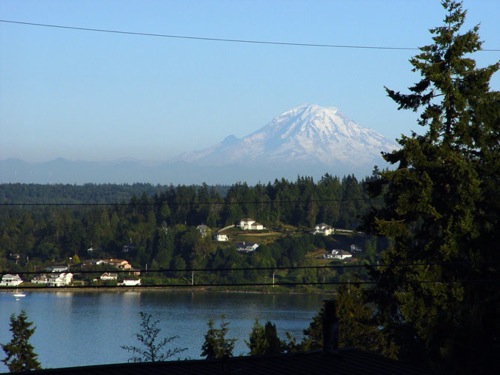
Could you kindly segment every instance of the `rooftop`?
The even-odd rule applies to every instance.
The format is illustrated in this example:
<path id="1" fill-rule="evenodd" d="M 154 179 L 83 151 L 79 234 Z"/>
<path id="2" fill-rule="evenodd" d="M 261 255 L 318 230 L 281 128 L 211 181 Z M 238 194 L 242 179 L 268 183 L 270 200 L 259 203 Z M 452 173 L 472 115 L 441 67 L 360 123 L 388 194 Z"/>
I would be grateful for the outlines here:
<path id="1" fill-rule="evenodd" d="M 309 375 L 322 374 L 349 375 L 362 374 L 366 375 L 375 374 L 404 374 L 409 375 L 428 374 L 429 372 L 398 361 L 392 360 L 375 354 L 354 349 L 344 349 L 334 354 L 327 354 L 322 351 L 317 351 L 260 357 L 245 356 L 228 358 L 223 360 L 183 360 L 159 362 L 130 363 L 42 370 L 31 372 L 35 374 L 52 374 L 56 375 L 69 374 L 75 375 L 86 374 L 100 375 L 157 374 L 182 375 L 191 374 L 205 375 L 232 374 L 247 375 L 270 374 L 305 374 Z"/>

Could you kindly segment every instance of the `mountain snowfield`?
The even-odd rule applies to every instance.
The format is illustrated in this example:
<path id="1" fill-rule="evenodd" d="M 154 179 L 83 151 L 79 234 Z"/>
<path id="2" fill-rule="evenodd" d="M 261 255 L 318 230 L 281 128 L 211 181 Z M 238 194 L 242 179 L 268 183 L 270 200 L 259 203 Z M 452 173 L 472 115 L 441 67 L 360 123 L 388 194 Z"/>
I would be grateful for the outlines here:
<path id="1" fill-rule="evenodd" d="M 344 170 L 350 170 L 354 173 L 360 169 L 372 168 L 375 164 L 379 165 L 383 163 L 380 153 L 391 151 L 397 147 L 396 143 L 390 141 L 378 133 L 355 123 L 337 109 L 332 107 L 326 108 L 313 104 L 304 104 L 291 109 L 274 118 L 271 122 L 260 129 L 241 139 L 230 136 L 217 145 L 201 151 L 187 153 L 180 156 L 180 160 L 194 164 L 210 166 L 273 164 L 289 165 L 294 162 L 303 165 L 334 167 Z"/>
<path id="2" fill-rule="evenodd" d="M 295 107 L 274 118 L 271 122 L 258 130 L 240 139 L 234 136 L 228 136 L 220 143 L 201 151 L 196 151 L 183 154 L 167 162 L 147 163 L 136 160 L 121 160 L 110 162 L 71 161 L 60 158 L 48 162 L 30 163 L 14 159 L 0 160 L 0 183 L 68 183 L 72 184 L 95 183 L 134 183 L 138 182 L 158 184 L 233 184 L 241 181 L 250 184 L 271 182 L 283 178 L 294 181 L 300 176 L 312 177 L 317 180 L 327 173 L 339 177 L 350 174 L 362 178 L 370 175 L 375 165 L 383 168 L 388 166 L 381 157 L 381 152 L 387 152 L 396 148 L 397 144 L 388 140 L 376 132 L 358 125 L 335 108 L 324 108 L 317 105 L 308 104 Z"/>

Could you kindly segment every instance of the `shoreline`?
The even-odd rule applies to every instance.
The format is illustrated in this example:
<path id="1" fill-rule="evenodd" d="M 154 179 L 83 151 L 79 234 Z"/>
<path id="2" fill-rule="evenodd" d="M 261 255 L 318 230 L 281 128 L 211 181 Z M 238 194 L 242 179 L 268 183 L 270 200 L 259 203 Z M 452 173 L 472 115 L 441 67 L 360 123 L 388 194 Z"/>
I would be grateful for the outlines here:
<path id="1" fill-rule="evenodd" d="M 129 287 L 118 286 L 114 287 L 107 286 L 103 287 L 92 287 L 86 286 L 84 287 L 36 287 L 14 288 L 0 288 L 0 293 L 10 293 L 21 292 L 25 293 L 38 292 L 60 292 L 83 293 L 87 292 L 100 293 L 105 293 L 115 292 L 119 293 L 130 292 L 165 292 L 174 293 L 179 292 L 222 293 L 237 293 L 260 294 L 318 294 L 335 295 L 334 291 L 326 291 L 316 290 L 312 291 L 300 290 L 284 290 L 281 288 L 276 288 L 279 290 L 250 290 L 216 287 L 214 288 L 203 286 L 198 287 L 194 286 L 151 286 Z"/>

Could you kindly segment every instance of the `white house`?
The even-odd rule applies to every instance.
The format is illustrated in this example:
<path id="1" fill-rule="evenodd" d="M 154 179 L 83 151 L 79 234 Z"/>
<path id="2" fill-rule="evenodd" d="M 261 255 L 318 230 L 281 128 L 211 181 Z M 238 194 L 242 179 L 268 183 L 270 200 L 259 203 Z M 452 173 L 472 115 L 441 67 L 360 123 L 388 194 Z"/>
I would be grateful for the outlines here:
<path id="1" fill-rule="evenodd" d="M 124 279 L 123 282 L 118 284 L 120 286 L 140 286 L 141 284 L 141 280 L 139 279 Z"/>
<path id="2" fill-rule="evenodd" d="M 265 228 L 263 225 L 257 222 L 253 219 L 250 218 L 240 219 L 240 223 L 239 225 L 240 229 L 245 230 L 264 230 Z"/>
<path id="3" fill-rule="evenodd" d="M 334 228 L 329 225 L 324 223 L 316 224 L 313 234 L 324 234 L 322 235 L 328 236 L 334 233 Z"/>
<path id="4" fill-rule="evenodd" d="M 60 273 L 65 272 L 69 270 L 68 266 L 50 266 L 45 269 L 49 272 Z"/>
<path id="5" fill-rule="evenodd" d="M 221 242 L 225 242 L 229 241 L 229 237 L 225 234 L 216 234 L 214 237 L 215 240 Z"/>
<path id="6" fill-rule="evenodd" d="M 7 274 L 3 275 L 1 280 L 0 282 L 0 286 L 17 286 L 24 282 L 23 281 L 19 276 L 17 273 L 16 275 L 10 274 Z"/>
<path id="7" fill-rule="evenodd" d="M 51 287 L 60 287 L 67 286 L 71 284 L 73 280 L 73 273 L 66 273 L 62 272 L 64 273 L 59 273 L 43 274 L 35 277 L 30 281 L 35 284 L 44 284 Z"/>
<path id="8" fill-rule="evenodd" d="M 353 257 L 352 256 L 352 254 L 347 251 L 335 249 L 330 252 L 332 253 L 326 253 L 324 257 L 324 258 L 331 259 L 335 259 L 342 260 Z"/>
<path id="9" fill-rule="evenodd" d="M 70 285 L 73 280 L 73 274 L 71 273 L 61 273 L 59 274 L 53 274 L 49 275 L 47 283 L 48 286 L 56 287 L 60 287 Z"/>
<path id="10" fill-rule="evenodd" d="M 115 273 L 104 272 L 100 277 L 100 280 L 105 281 L 116 281 L 118 277 L 119 276 Z"/>
<path id="11" fill-rule="evenodd" d="M 42 274 L 37 276 L 36 276 L 31 279 L 31 283 L 36 284 L 47 284 L 48 282 L 48 277 L 46 274 Z"/>
<path id="12" fill-rule="evenodd" d="M 256 243 L 252 243 L 242 242 L 243 243 L 238 243 L 236 244 L 236 248 L 238 252 L 242 252 L 247 253 L 253 252 L 260 246 Z"/>

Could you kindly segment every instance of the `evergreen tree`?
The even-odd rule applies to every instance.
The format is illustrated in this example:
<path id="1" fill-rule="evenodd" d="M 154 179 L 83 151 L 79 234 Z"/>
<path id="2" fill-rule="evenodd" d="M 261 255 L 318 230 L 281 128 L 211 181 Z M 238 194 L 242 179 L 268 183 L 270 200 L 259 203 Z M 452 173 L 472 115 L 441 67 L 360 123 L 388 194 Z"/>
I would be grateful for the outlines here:
<path id="1" fill-rule="evenodd" d="M 35 331 L 35 327 L 31 328 L 33 323 L 28 321 L 24 310 L 17 317 L 13 314 L 10 319 L 10 330 L 12 333 L 12 340 L 6 344 L 1 344 L 6 356 L 2 361 L 9 369 L 10 372 L 24 372 L 34 370 L 40 370 L 41 366 L 34 351 L 33 347 L 28 341 Z"/>
<path id="2" fill-rule="evenodd" d="M 321 349 L 323 346 L 323 330 L 324 310 L 325 310 L 323 306 L 320 311 L 315 315 L 307 328 L 303 331 L 304 337 L 301 342 L 299 347 L 301 351 L 305 351 Z"/>
<path id="3" fill-rule="evenodd" d="M 445 0 L 441 3 L 447 12 L 443 26 L 432 29 L 433 43 L 420 49 L 420 53 L 409 61 L 422 78 L 404 94 L 387 89 L 387 93 L 400 107 L 420 113 L 418 123 L 425 129 L 422 135 L 414 133 L 399 140 L 400 149 L 384 155 L 385 160 L 398 166 L 395 171 L 382 171 L 379 179 L 371 181 L 369 188 L 373 197 L 385 192 L 385 208 L 375 210 L 365 218 L 365 231 L 391 239 L 389 247 L 383 252 L 382 262 L 390 266 L 372 270 L 372 275 L 377 283 L 372 296 L 378 307 L 380 322 L 399 350 L 399 357 L 430 361 L 437 370 L 456 371 L 478 370 L 498 353 L 499 302 L 498 277 L 498 217 L 500 197 L 498 193 L 500 155 L 499 150 L 500 104 L 499 93 L 490 91 L 489 80 L 500 67 L 499 63 L 480 69 L 469 55 L 481 49 L 477 26 L 461 34 L 466 14 L 460 1 Z"/>
<path id="4" fill-rule="evenodd" d="M 140 312 L 141 322 L 141 328 L 140 333 L 135 334 L 136 337 L 141 346 L 121 346 L 121 348 L 134 354 L 129 360 L 131 362 L 151 362 L 164 361 L 186 350 L 186 348 L 180 348 L 166 349 L 166 346 L 178 337 L 177 336 L 173 336 L 160 339 L 159 336 L 161 329 L 157 327 L 159 320 L 153 321 L 151 314 Z"/>
<path id="5" fill-rule="evenodd" d="M 222 359 L 226 357 L 232 357 L 236 339 L 230 339 L 226 337 L 229 330 L 229 322 L 225 322 L 225 318 L 222 314 L 221 319 L 220 328 L 214 328 L 214 319 L 210 319 L 208 323 L 208 330 L 205 336 L 205 340 L 203 344 L 201 356 L 203 356 L 207 359 Z"/>
<path id="6" fill-rule="evenodd" d="M 344 285 L 339 288 L 336 300 L 336 313 L 339 318 L 339 347 L 353 347 L 358 349 L 380 353 L 392 358 L 395 358 L 395 348 L 391 346 L 391 342 L 387 343 L 375 321 L 374 317 L 373 306 L 365 302 L 363 290 L 358 283 L 353 283 Z"/>
<path id="7" fill-rule="evenodd" d="M 260 355 L 264 355 L 266 351 L 267 344 L 265 336 L 264 325 L 263 327 L 257 319 L 254 324 L 250 333 L 249 340 L 245 342 L 248 347 L 250 351 L 249 355 L 253 356 Z"/>
<path id="8" fill-rule="evenodd" d="M 282 350 L 282 344 L 277 334 L 276 326 L 269 321 L 268 320 L 263 327 L 258 320 L 256 320 L 250 334 L 249 341 L 246 343 L 250 350 L 250 355 L 252 356 L 267 355 L 280 354 Z"/>

